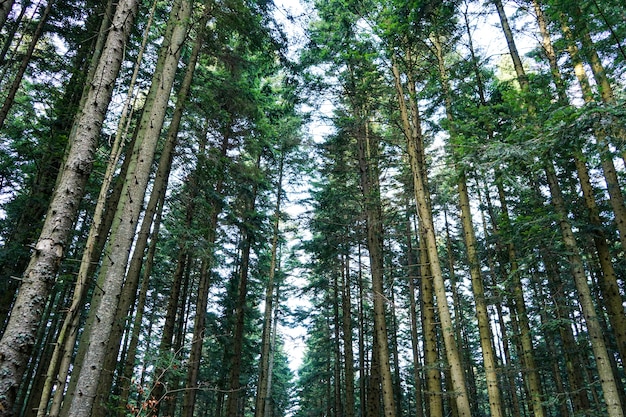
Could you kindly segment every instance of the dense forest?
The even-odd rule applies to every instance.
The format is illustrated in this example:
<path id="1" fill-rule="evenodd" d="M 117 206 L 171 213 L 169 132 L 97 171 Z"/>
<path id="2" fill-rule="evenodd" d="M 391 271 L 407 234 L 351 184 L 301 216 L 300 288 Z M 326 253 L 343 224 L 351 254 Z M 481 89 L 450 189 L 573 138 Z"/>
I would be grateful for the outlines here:
<path id="1" fill-rule="evenodd" d="M 626 7 L 622 0 L 275 0 L 0 0 L 0 416 L 426 417 L 625 416 L 626 405 Z"/>

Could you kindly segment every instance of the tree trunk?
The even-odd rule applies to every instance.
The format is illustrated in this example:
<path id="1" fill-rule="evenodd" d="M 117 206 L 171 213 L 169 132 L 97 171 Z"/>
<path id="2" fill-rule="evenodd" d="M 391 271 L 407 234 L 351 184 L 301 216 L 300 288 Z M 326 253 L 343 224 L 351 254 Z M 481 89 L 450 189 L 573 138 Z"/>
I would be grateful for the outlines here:
<path id="1" fill-rule="evenodd" d="M 559 218 L 559 223 L 563 237 L 563 241 L 569 253 L 568 257 L 571 271 L 577 288 L 580 304 L 585 320 L 591 343 L 602 388 L 607 411 L 609 417 L 623 417 L 624 415 L 608 354 L 601 326 L 598 319 L 580 255 L 572 230 L 561 194 L 553 167 L 548 166 L 546 170 L 553 204 Z"/>
<path id="2" fill-rule="evenodd" d="M 415 390 L 416 417 L 424 417 L 423 405 L 421 369 L 421 362 L 419 350 L 419 339 L 417 325 L 417 306 L 415 294 L 415 281 L 418 277 L 417 260 L 416 262 L 412 241 L 413 241 L 409 213 L 408 200 L 406 203 L 406 222 L 407 260 L 409 303 L 409 311 L 411 335 L 411 344 L 413 360 L 413 366 L 414 374 L 413 374 Z"/>
<path id="3" fill-rule="evenodd" d="M 420 257 L 421 302 L 421 312 L 423 336 L 424 354 L 424 363 L 427 398 L 426 409 L 428 417 L 444 417 L 443 402 L 443 395 L 441 381 L 441 367 L 439 363 L 439 353 L 437 338 L 437 330 L 435 312 L 436 308 L 434 302 L 433 285 L 428 256 L 425 246 L 423 234 L 420 234 L 419 259 Z"/>
<path id="4" fill-rule="evenodd" d="M 455 166 L 457 173 L 457 187 L 459 198 L 459 205 L 466 249 L 469 266 L 481 347 L 490 406 L 491 417 L 503 417 L 498 380 L 497 359 L 493 347 L 493 340 L 489 315 L 485 295 L 483 279 L 477 249 L 477 242 L 473 225 L 465 169 L 457 162 Z M 454 118 L 452 112 L 452 99 L 449 88 L 443 53 L 443 45 L 435 34 L 431 39 L 435 47 L 444 98 L 447 119 L 450 124 L 450 139 L 452 143 L 453 158 L 459 159 L 454 128 Z"/>
<path id="5" fill-rule="evenodd" d="M 192 4 L 183 0 L 180 5 L 174 4 L 168 25 L 166 37 L 162 46 L 143 114 L 129 169 L 111 233 L 106 257 L 99 275 L 97 289 L 93 298 L 86 331 L 81 340 L 88 348 L 83 362 L 91 365 L 82 367 L 77 382 L 81 394 L 73 397 L 69 413 L 73 415 L 86 417 L 92 413 L 98 384 L 103 370 L 103 361 L 106 354 L 106 345 L 112 330 L 129 256 L 151 169 L 180 55 L 182 45 L 186 38 Z"/>
<path id="6" fill-rule="evenodd" d="M 254 233 L 246 224 L 249 217 L 255 211 L 258 187 L 256 182 L 253 186 L 252 195 L 246 196 L 244 205 L 245 211 L 243 215 L 244 221 L 241 230 L 242 254 L 239 268 L 237 291 L 237 300 L 235 310 L 235 325 L 233 331 L 233 350 L 232 363 L 229 378 L 230 389 L 226 405 L 227 417 L 238 417 L 240 413 L 241 384 L 240 380 L 244 339 L 245 314 L 247 306 L 248 284 L 248 279 L 251 248 L 254 238 Z M 257 162 L 256 164 L 257 170 L 260 166 L 261 157 L 257 156 Z M 190 414 L 184 417 L 192 417 Z"/>
<path id="7" fill-rule="evenodd" d="M 352 310 L 351 299 L 351 273 L 350 269 L 349 256 L 342 255 L 342 330 L 344 349 L 344 372 L 345 378 L 344 382 L 345 392 L 345 417 L 355 417 L 355 408 L 354 377 L 354 359 L 353 348 L 352 319 L 351 314 Z"/>
<path id="8" fill-rule="evenodd" d="M 275 313 L 274 315 L 274 319 L 272 337 L 270 348 L 270 352 L 268 365 L 267 380 L 267 391 L 268 395 L 264 409 L 264 417 L 273 417 L 273 404 L 271 398 L 273 376 L 274 360 L 274 356 L 276 349 L 277 335 L 277 331 L 279 319 L 279 315 Z M 277 305 L 280 298 L 280 287 L 277 283 L 276 288 L 276 293 L 275 295 Z"/>
<path id="9" fill-rule="evenodd" d="M 374 328 L 376 339 L 379 368 L 382 385 L 383 411 L 385 417 L 396 417 L 396 409 L 390 365 L 387 328 L 386 322 L 385 305 L 386 298 L 384 294 L 383 281 L 383 235 L 378 163 L 378 140 L 370 134 L 368 121 L 364 120 L 364 125 L 358 127 L 356 134 L 361 188 L 363 193 L 367 232 L 367 246 L 369 251 L 374 309 Z"/>
<path id="10" fill-rule="evenodd" d="M 338 276 L 341 272 L 336 269 L 331 272 L 332 276 L 332 284 L 333 288 L 332 295 L 333 321 L 334 339 L 333 347 L 334 359 L 333 357 L 334 374 L 333 378 L 334 382 L 333 386 L 334 390 L 334 399 L 333 403 L 334 415 L 337 417 L 344 417 L 344 413 L 342 389 L 342 374 L 341 370 L 342 366 L 341 343 L 339 305 L 340 293 Z M 342 268 L 342 265 L 336 265 L 335 268 Z"/>
<path id="11" fill-rule="evenodd" d="M 128 317 L 132 316 L 131 308 L 135 300 L 139 283 L 139 279 L 149 236 L 152 228 L 154 238 L 158 238 L 158 228 L 153 223 L 157 208 L 164 198 L 168 183 L 175 151 L 178 141 L 178 132 L 183 112 L 191 85 L 201 43 L 203 38 L 200 33 L 195 42 L 183 82 L 177 95 L 176 104 L 171 122 L 168 128 L 168 133 L 162 150 L 149 201 L 147 205 L 137 239 L 118 307 L 113 329 L 108 342 L 106 361 L 103 367 L 107 371 L 101 378 L 98 389 L 100 398 L 104 400 L 110 395 L 113 378 L 113 369 L 118 356 L 121 338 L 127 323 Z M 100 408 L 101 412 L 95 409 L 92 417 L 103 417 L 104 408 Z M 199 25 L 206 24 L 207 15 L 205 15 Z M 198 30 L 203 31 L 203 26 Z"/>
<path id="12" fill-rule="evenodd" d="M 44 28 L 53 6 L 54 0 L 48 0 L 46 6 L 42 12 L 37 26 L 32 36 L 27 49 L 21 61 L 16 74 L 10 87 L 4 102 L 0 110 L 0 130 L 3 126 L 9 111 L 13 104 L 16 95 L 27 68 L 32 58 L 33 53 L 38 42 L 43 33 Z"/>
<path id="13" fill-rule="evenodd" d="M 259 380 L 256 394 L 255 417 L 262 417 L 266 416 L 265 409 L 269 407 L 271 394 L 268 388 L 269 382 L 271 375 L 269 367 L 270 358 L 273 353 L 271 349 L 271 329 L 273 310 L 274 282 L 277 268 L 278 256 L 278 249 L 280 233 L 280 224 L 282 193 L 284 154 L 282 150 L 279 157 L 278 180 L 276 188 L 276 202 L 274 213 L 273 233 L 272 237 L 270 267 L 268 273 L 268 280 L 266 286 L 263 326 L 261 342 L 261 353 L 259 369 Z"/>
<path id="14" fill-rule="evenodd" d="M 134 318 L 132 323 L 129 337 L 130 339 L 119 384 L 120 398 L 119 402 L 122 407 L 127 405 L 130 394 L 130 388 L 139 342 L 139 338 L 143 321 L 144 312 L 155 255 L 163 208 L 165 198 L 164 194 L 159 203 L 155 220 L 155 226 L 152 232 L 144 269 L 142 276 L 142 280 L 137 299 L 137 304 Z"/>
<path id="15" fill-rule="evenodd" d="M 26 362 L 33 348 L 35 334 L 41 318 L 41 313 L 56 278 L 56 274 L 75 221 L 79 204 L 88 178 L 93 166 L 93 157 L 106 111 L 109 105 L 113 87 L 123 59 L 124 48 L 133 23 L 137 8 L 138 0 L 120 0 L 113 19 L 112 28 L 108 36 L 90 89 L 86 99 L 86 104 L 76 121 L 75 128 L 70 139 L 71 146 L 41 233 L 29 264 L 24 274 L 24 278 L 10 318 L 0 344 L 0 416 L 10 415 L 17 388 L 20 382 Z"/>
<path id="16" fill-rule="evenodd" d="M 358 293 L 358 342 L 359 364 L 359 390 L 360 416 L 366 416 L 367 408 L 369 401 L 366 383 L 366 363 L 367 361 L 365 345 L 366 329 L 365 321 L 364 304 L 365 299 L 364 294 L 364 290 L 362 268 L 363 270 L 362 261 L 361 244 L 359 241 L 358 246 L 358 273 L 357 277 Z"/>
<path id="17" fill-rule="evenodd" d="M 430 204 L 430 197 L 427 184 L 426 168 L 424 164 L 423 147 L 420 122 L 414 91 L 414 85 L 409 77 L 409 95 L 414 98 L 410 100 L 412 123 L 409 119 L 404 96 L 399 69 L 394 62 L 392 68 L 394 74 L 396 93 L 401 112 L 402 124 L 407 142 L 410 168 L 413 176 L 414 191 L 420 223 L 433 280 L 434 293 L 437 300 L 437 305 L 448 363 L 450 367 L 452 382 L 455 393 L 455 398 L 460 417 L 467 417 L 471 415 L 471 409 L 467 392 L 464 371 L 461 362 L 458 346 L 455 339 L 453 322 L 447 300 L 444 280 L 438 256 L 436 239 Z"/>

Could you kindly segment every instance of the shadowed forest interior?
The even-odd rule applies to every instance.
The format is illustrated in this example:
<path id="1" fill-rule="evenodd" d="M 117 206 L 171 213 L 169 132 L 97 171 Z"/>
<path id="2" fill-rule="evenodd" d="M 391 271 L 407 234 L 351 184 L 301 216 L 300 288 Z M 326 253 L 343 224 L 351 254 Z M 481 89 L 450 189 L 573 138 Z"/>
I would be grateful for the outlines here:
<path id="1" fill-rule="evenodd" d="M 626 404 L 626 5 L 613 0 L 0 0 L 0 417 L 210 416 L 215 417 L 624 417 Z"/>

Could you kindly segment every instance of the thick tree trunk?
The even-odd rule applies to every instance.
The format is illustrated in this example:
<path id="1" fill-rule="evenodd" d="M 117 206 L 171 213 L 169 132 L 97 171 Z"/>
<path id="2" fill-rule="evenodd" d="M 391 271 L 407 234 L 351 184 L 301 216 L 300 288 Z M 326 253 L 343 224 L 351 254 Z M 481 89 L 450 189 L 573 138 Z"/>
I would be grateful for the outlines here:
<path id="1" fill-rule="evenodd" d="M 113 87 L 123 59 L 124 47 L 133 24 L 138 4 L 137 0 L 121 0 L 118 5 L 92 84 L 86 99 L 86 104 L 76 122 L 76 127 L 70 138 L 71 146 L 42 230 L 29 265 L 24 274 L 24 278 L 7 327 L 0 343 L 0 416 L 10 415 L 15 397 L 15 391 L 20 381 L 28 357 L 32 350 L 35 335 L 45 303 L 56 278 L 56 274 L 75 221 L 79 204 L 88 178 L 93 166 L 93 159 L 101 126 L 110 102 Z"/>
<path id="2" fill-rule="evenodd" d="M 168 183 L 175 151 L 178 141 L 178 132 L 187 98 L 191 85 L 199 51 L 203 36 L 199 35 L 196 40 L 183 82 L 178 93 L 173 116 L 168 129 L 168 133 L 162 150 L 149 201 L 147 205 L 137 239 L 118 307 L 113 329 L 108 342 L 106 361 L 103 367 L 106 371 L 99 383 L 99 396 L 103 401 L 110 395 L 113 378 L 113 370 L 119 353 L 120 341 L 127 324 L 128 318 L 132 316 L 131 308 L 135 300 L 146 247 L 151 230 L 153 230 L 153 236 L 158 238 L 158 228 L 153 226 L 153 221 L 159 205 L 164 198 Z M 99 408 L 100 412 L 94 411 L 93 417 L 103 416 L 104 408 Z M 200 24 L 206 24 L 206 17 L 204 17 Z M 200 31 L 204 31 L 201 25 Z"/>
<path id="3" fill-rule="evenodd" d="M 26 269 L 31 255 L 28 247 L 37 239 L 63 163 L 63 158 L 68 146 L 68 141 L 74 120 L 77 115 L 81 100 L 81 91 L 86 96 L 85 84 L 89 84 L 91 79 L 86 74 L 86 68 L 97 64 L 98 48 L 102 49 L 106 34 L 95 30 L 99 25 L 93 16 L 102 10 L 96 8 L 86 22 L 86 33 L 90 38 L 95 37 L 96 41 L 85 41 L 75 57 L 71 77 L 65 86 L 62 98 L 54 104 L 54 113 L 56 117 L 51 127 L 51 137 L 47 137 L 38 147 L 42 155 L 35 163 L 37 170 L 28 184 L 29 192 L 28 201 L 19 212 L 19 216 L 4 236 L 5 241 L 3 250 L 13 247 L 13 255 L 0 261 L 0 336 L 2 335 L 19 285 L 18 281 L 12 277 L 20 275 Z M 19 200 L 6 204 L 20 204 Z"/>
<path id="4" fill-rule="evenodd" d="M 77 382 L 81 395 L 74 395 L 69 413 L 74 416 L 89 416 L 92 412 L 98 385 L 103 369 L 103 361 L 107 352 L 106 345 L 111 333 L 113 325 L 132 244 L 145 193 L 154 156 L 164 119 L 182 47 L 187 35 L 191 6 L 190 1 L 182 0 L 180 5 L 174 4 L 168 25 L 167 34 L 161 50 L 141 121 L 137 140 L 112 229 L 105 259 L 98 280 L 97 290 L 94 294 L 86 331 L 81 341 L 88 347 L 84 361 L 88 366 L 82 366 Z"/>

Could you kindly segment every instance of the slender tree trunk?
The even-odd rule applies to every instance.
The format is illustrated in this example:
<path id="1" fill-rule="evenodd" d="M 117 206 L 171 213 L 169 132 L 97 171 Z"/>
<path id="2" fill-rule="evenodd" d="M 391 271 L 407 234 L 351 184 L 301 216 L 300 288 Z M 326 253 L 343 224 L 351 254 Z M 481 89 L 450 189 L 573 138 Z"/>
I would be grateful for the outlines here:
<path id="1" fill-rule="evenodd" d="M 417 324 L 417 306 L 415 294 L 415 281 L 417 278 L 417 262 L 415 258 L 414 250 L 412 244 L 413 238 L 412 238 L 408 201 L 406 203 L 406 229 L 407 251 L 407 258 L 409 309 L 411 336 L 411 344 L 413 359 L 414 381 L 415 391 L 416 417 L 424 417 L 423 405 L 421 369 L 421 363 L 419 349 L 419 340 Z"/>
<path id="2" fill-rule="evenodd" d="M 273 309 L 273 303 L 274 283 L 277 267 L 278 243 L 280 235 L 280 225 L 282 194 L 284 151 L 281 151 L 278 170 L 278 179 L 276 191 L 276 203 L 274 213 L 273 233 L 271 247 L 271 253 L 270 266 L 268 274 L 268 281 L 266 287 L 263 326 L 261 342 L 261 353 L 259 369 L 259 382 L 257 387 L 255 411 L 255 417 L 263 417 L 266 415 L 265 410 L 269 405 L 271 393 L 268 388 L 271 377 L 269 366 L 270 359 L 272 354 L 271 348 L 271 328 Z"/>
<path id="3" fill-rule="evenodd" d="M 248 286 L 248 279 L 251 248 L 254 239 L 253 232 L 243 221 L 244 225 L 241 229 L 242 254 L 239 269 L 237 291 L 237 300 L 235 310 L 235 325 L 233 331 L 233 357 L 229 378 L 230 389 L 226 404 L 227 412 L 227 417 L 238 417 L 240 413 L 241 384 L 240 380 L 244 339 L 245 313 L 247 304 Z M 256 204 L 258 184 L 254 183 L 252 195 L 246 197 L 244 219 L 248 219 L 249 214 L 254 213 Z M 260 155 L 257 158 L 257 170 L 260 166 Z"/>
<path id="4" fill-rule="evenodd" d="M 345 390 L 345 417 L 355 417 L 355 410 L 354 375 L 354 363 L 352 325 L 352 319 L 351 314 L 352 310 L 351 299 L 351 275 L 349 259 L 348 255 L 342 255 L 342 330 L 344 349 L 344 370 L 345 378 L 344 382 Z"/>
<path id="5" fill-rule="evenodd" d="M 369 251 L 374 309 L 374 329 L 376 336 L 376 349 L 382 385 L 382 393 L 384 413 L 385 417 L 396 417 L 396 407 L 393 392 L 393 384 L 389 359 L 390 355 L 387 338 L 387 329 L 385 309 L 386 298 L 384 294 L 383 281 L 383 237 L 378 164 L 378 141 L 370 134 L 368 122 L 364 120 L 364 125 L 356 132 L 361 186 L 364 199 L 367 233 L 367 246 Z"/>
<path id="6" fill-rule="evenodd" d="M 425 246 L 423 234 L 420 234 L 420 242 L 419 253 L 420 259 L 421 299 L 421 304 L 424 353 L 424 364 L 427 396 L 426 409 L 428 417 L 444 417 L 443 402 L 443 395 L 441 381 L 441 369 L 439 362 L 437 328 L 436 323 L 432 276 L 430 269 L 428 255 Z"/>
<path id="7" fill-rule="evenodd" d="M 332 297 L 334 341 L 333 345 L 334 361 L 333 359 L 334 374 L 333 378 L 334 382 L 333 386 L 334 390 L 334 399 L 333 403 L 334 415 L 337 417 L 344 417 L 342 395 L 342 374 L 341 370 L 342 366 L 341 355 L 341 342 L 340 326 L 339 303 L 340 294 L 338 274 L 342 273 L 338 269 L 343 267 L 340 265 L 336 265 L 335 270 L 331 272 L 332 276 L 333 293 Z"/>
<path id="8" fill-rule="evenodd" d="M 516 309 L 520 319 L 521 341 L 525 365 L 528 370 L 527 377 L 528 387 L 532 403 L 532 409 L 536 417 L 542 417 L 546 414 L 541 401 L 542 394 L 540 380 L 536 367 L 534 358 L 532 342 L 530 336 L 530 329 L 519 275 L 516 268 L 514 273 L 515 278 L 514 287 L 515 295 L 514 299 Z M 501 0 L 494 0 L 507 43 L 509 47 L 510 55 L 513 61 L 517 77 L 523 92 L 527 94 L 530 88 L 527 76 L 521 62 L 508 21 Z M 529 113 L 534 113 L 534 108 L 533 103 L 527 103 L 529 107 Z"/>
<path id="9" fill-rule="evenodd" d="M 380 363 L 379 344 L 377 340 L 378 335 L 375 330 L 372 337 L 371 358 L 369 372 L 369 377 L 366 386 L 367 393 L 366 395 L 367 399 L 366 412 L 365 416 L 372 417 L 378 417 L 382 415 L 381 404 L 381 380 Z"/>
<path id="10" fill-rule="evenodd" d="M 32 350 L 37 327 L 41 318 L 41 312 L 56 278 L 56 274 L 75 221 L 79 204 L 88 178 L 93 166 L 93 158 L 102 123 L 110 101 L 115 79 L 119 71 L 123 57 L 124 47 L 133 24 L 138 2 L 134 0 L 120 0 L 113 19 L 112 28 L 108 36 L 90 89 L 86 99 L 86 105 L 77 119 L 76 128 L 70 138 L 71 146 L 45 221 L 30 262 L 24 274 L 24 278 L 10 318 L 0 344 L 0 416 L 10 415 L 17 388 L 20 382 L 26 362 Z"/>
<path id="11" fill-rule="evenodd" d="M 483 360 L 491 415 L 493 417 L 503 417 L 502 404 L 498 382 L 497 360 L 493 346 L 493 338 L 491 332 L 491 325 L 486 300 L 480 262 L 478 257 L 477 244 L 472 218 L 465 169 L 460 164 L 456 162 L 457 180 L 457 187 L 459 198 L 459 205 L 466 249 L 469 266 L 477 318 Z M 452 114 L 452 99 L 449 88 L 443 53 L 443 46 L 436 35 L 431 37 L 436 52 L 446 111 L 447 119 L 451 126 L 450 131 L 453 153 L 453 157 L 459 158 L 456 154 L 458 153 L 454 128 L 454 118 Z"/>
<path id="12" fill-rule="evenodd" d="M 182 407 L 182 416 L 187 417 L 193 416 L 196 394 L 196 385 L 199 372 L 202 348 L 204 337 L 206 311 L 210 286 L 210 260 L 205 258 L 202 262 L 200 270 L 200 277 L 198 289 L 198 298 L 196 304 L 196 316 L 195 316 L 193 337 L 191 343 L 191 349 L 188 361 L 188 371 Z"/>
<path id="13" fill-rule="evenodd" d="M 367 409 L 366 405 L 369 404 L 369 399 L 367 395 L 366 378 L 366 361 L 367 363 L 365 344 L 365 339 L 366 331 L 365 324 L 364 301 L 365 301 L 362 268 L 362 261 L 361 244 L 359 241 L 358 246 L 358 274 L 357 278 L 358 292 L 358 342 L 359 364 L 359 388 L 360 416 L 366 416 Z"/>
<path id="14" fill-rule="evenodd" d="M 106 344 L 110 336 L 131 248 L 147 185 L 156 147 L 158 142 L 183 43 L 186 39 L 191 9 L 190 1 L 182 0 L 179 6 L 175 2 L 168 25 L 167 34 L 163 43 L 139 128 L 139 134 L 135 147 L 111 234 L 106 257 L 99 276 L 99 285 L 92 301 L 92 308 L 87 324 L 88 328 L 82 339 L 88 348 L 84 362 L 91 365 L 82 367 L 77 382 L 82 394 L 73 398 L 69 413 L 74 416 L 87 416 L 92 413 L 98 384 L 103 370 L 102 366 L 106 351 Z"/>
<path id="15" fill-rule="evenodd" d="M 425 245 L 433 278 L 433 287 L 438 310 L 448 363 L 450 368 L 452 382 L 455 393 L 455 399 L 460 417 L 467 417 L 471 415 L 471 409 L 468 398 L 464 371 L 461 363 L 458 345 L 455 339 L 453 322 L 447 300 L 445 285 L 437 250 L 437 246 L 429 194 L 427 187 L 427 176 L 425 171 L 419 114 L 415 98 L 410 100 L 412 111 L 412 124 L 409 119 L 404 96 L 399 69 L 395 63 L 391 66 L 394 74 L 397 98 L 400 106 L 402 122 L 406 139 L 410 166 L 413 177 L 414 190 L 420 224 L 423 233 Z M 410 78 L 408 84 L 410 97 L 415 97 L 413 84 Z"/>
<path id="16" fill-rule="evenodd" d="M 553 204 L 559 218 L 559 223 L 563 237 L 564 243 L 569 253 L 568 257 L 571 271 L 577 288 L 581 308 L 583 312 L 590 339 L 597 368 L 609 417 L 620 417 L 624 415 L 619 396 L 603 335 L 602 328 L 599 322 L 579 252 L 568 217 L 553 167 L 548 167 L 546 171 L 548 175 L 548 180 Z"/>
<path id="17" fill-rule="evenodd" d="M 16 41 L 15 38 L 17 32 L 23 20 L 26 13 L 29 9 L 33 1 L 27 0 L 21 5 L 19 14 L 15 17 L 9 26 L 10 26 L 6 31 L 2 48 L 0 52 L 0 67 L 2 70 L 0 73 L 0 80 L 3 80 L 11 67 L 10 62 L 13 57 L 12 55 L 7 60 L 7 55 L 12 45 L 15 50 L 20 47 L 25 34 L 23 31 Z M 2 5 L 10 4 L 10 1 L 5 1 Z M 0 18 L 4 17 L 4 21 L 3 24 L 6 23 L 6 16 L 0 16 Z"/>
<path id="18" fill-rule="evenodd" d="M 139 290 L 135 315 L 133 319 L 129 336 L 130 340 L 126 354 L 124 365 L 119 385 L 120 397 L 119 401 L 121 406 L 127 405 L 130 394 L 131 383 L 139 342 L 139 338 L 143 321 L 145 305 L 157 246 L 158 234 L 160 226 L 165 196 L 163 195 L 159 203 L 155 220 L 155 227 L 151 234 L 150 244 L 146 258 L 145 266 L 143 272 L 141 286 Z"/>
<path id="19" fill-rule="evenodd" d="M 276 349 L 278 323 L 279 321 L 279 316 L 276 311 L 274 315 L 274 321 L 273 325 L 272 338 L 270 348 L 267 379 L 267 387 L 268 397 L 264 409 L 264 417 L 273 417 L 273 404 L 271 396 L 272 388 L 273 375 L 274 361 L 274 357 Z M 275 296 L 276 300 L 276 304 L 278 304 L 280 297 L 280 285 L 276 284 L 276 292 Z"/>
<path id="20" fill-rule="evenodd" d="M 16 95 L 27 68 L 32 58 L 33 53 L 37 44 L 43 33 L 44 28 L 53 6 L 54 0 L 48 0 L 46 6 L 42 12 L 37 26 L 31 38 L 30 42 L 26 51 L 22 58 L 16 74 L 10 87 L 4 102 L 0 110 L 0 130 L 3 126 L 9 111 L 13 104 Z"/>
<path id="21" fill-rule="evenodd" d="M 395 289 L 393 278 L 392 278 L 390 283 L 389 296 L 391 319 L 390 339 L 393 362 L 393 379 L 394 393 L 396 408 L 396 413 L 398 417 L 402 416 L 402 404 L 403 400 L 402 383 L 402 379 L 400 371 L 400 359 L 398 347 L 398 323 L 396 310 Z"/>

